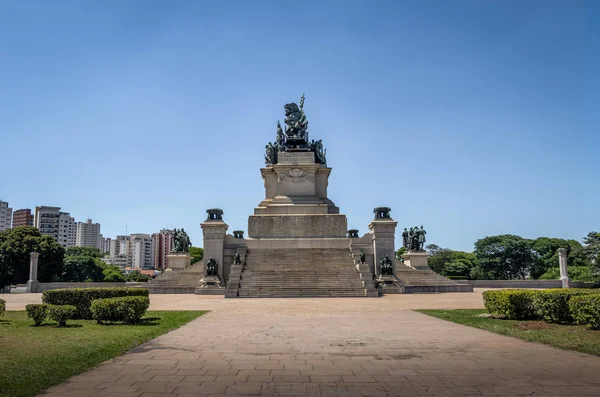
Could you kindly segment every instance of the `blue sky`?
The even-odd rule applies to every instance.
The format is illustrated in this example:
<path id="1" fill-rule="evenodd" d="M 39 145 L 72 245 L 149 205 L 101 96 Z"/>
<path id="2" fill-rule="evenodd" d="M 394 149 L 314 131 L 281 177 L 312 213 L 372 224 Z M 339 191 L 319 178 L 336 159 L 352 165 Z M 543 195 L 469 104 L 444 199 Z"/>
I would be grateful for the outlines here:
<path id="1" fill-rule="evenodd" d="M 100 223 L 105 237 L 134 232 L 151 233 L 165 227 L 185 227 L 195 245 L 201 245 L 201 224 L 207 208 L 222 207 L 230 230 L 247 229 L 247 217 L 265 195 L 260 171 L 265 143 L 274 139 L 277 119 L 283 121 L 283 105 L 305 94 L 311 139 L 323 139 L 332 168 L 328 194 L 348 218 L 348 226 L 366 232 L 374 206 L 389 205 L 399 228 L 424 224 L 430 243 L 470 251 L 476 238 L 508 233 L 530 238 L 545 236 L 580 239 L 590 231 L 600 229 L 600 162 L 599 111 L 600 29 L 591 23 L 600 10 L 592 1 L 296 1 L 90 1 L 0 1 L 0 194 L 14 209 L 53 204 L 83 221 L 87 216 Z"/>

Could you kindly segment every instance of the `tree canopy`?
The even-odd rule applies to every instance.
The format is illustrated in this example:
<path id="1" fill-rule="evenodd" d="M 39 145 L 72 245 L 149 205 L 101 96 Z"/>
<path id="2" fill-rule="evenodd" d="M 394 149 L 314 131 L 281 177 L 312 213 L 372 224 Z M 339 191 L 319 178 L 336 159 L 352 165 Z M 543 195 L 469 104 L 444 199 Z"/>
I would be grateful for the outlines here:
<path id="1" fill-rule="evenodd" d="M 189 252 L 188 252 L 192 257 L 191 264 L 195 264 L 203 259 L 203 248 L 197 247 L 192 247 L 194 246 L 190 247 L 189 248 Z"/>
<path id="2" fill-rule="evenodd" d="M 0 285 L 24 283 L 29 279 L 30 252 L 39 252 L 38 281 L 43 282 L 49 282 L 58 279 L 62 273 L 63 269 L 63 261 L 65 250 L 62 246 L 51 237 L 41 235 L 38 229 L 31 227 L 17 227 L 19 228 L 9 229 L 0 232 Z"/>

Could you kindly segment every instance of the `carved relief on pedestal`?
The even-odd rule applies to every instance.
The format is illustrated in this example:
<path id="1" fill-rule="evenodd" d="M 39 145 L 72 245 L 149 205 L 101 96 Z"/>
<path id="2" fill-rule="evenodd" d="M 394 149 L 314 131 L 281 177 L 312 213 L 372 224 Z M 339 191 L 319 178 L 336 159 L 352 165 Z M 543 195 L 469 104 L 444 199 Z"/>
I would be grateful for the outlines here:
<path id="1" fill-rule="evenodd" d="M 286 173 L 282 173 L 278 175 L 278 182 L 288 181 L 294 183 L 299 183 L 307 181 L 314 182 L 314 173 L 306 173 L 301 169 L 297 168 L 293 168 Z"/>

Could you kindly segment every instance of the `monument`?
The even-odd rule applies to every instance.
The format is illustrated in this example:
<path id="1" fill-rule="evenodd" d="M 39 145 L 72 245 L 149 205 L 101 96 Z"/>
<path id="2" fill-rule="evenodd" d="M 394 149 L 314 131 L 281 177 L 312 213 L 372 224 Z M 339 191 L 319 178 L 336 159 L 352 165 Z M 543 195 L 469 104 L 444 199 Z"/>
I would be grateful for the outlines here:
<path id="1" fill-rule="evenodd" d="M 183 228 L 181 229 L 174 229 L 172 239 L 173 245 L 171 251 L 167 256 L 167 268 L 177 272 L 185 269 L 190 266 L 192 257 L 189 253 L 189 247 L 192 245 L 188 235 Z"/>
<path id="2" fill-rule="evenodd" d="M 202 265 L 202 278 L 196 286 L 197 266 L 182 271 L 190 277 L 172 278 L 173 282 L 190 283 L 182 292 L 194 288 L 195 293 L 207 293 L 224 294 L 226 298 L 249 297 L 376 297 L 383 293 L 441 292 L 466 290 L 473 287 L 459 285 L 433 272 L 427 266 L 427 254 L 424 249 L 426 231 L 421 227 L 408 229 L 402 234 L 404 244 L 408 250 L 404 257 L 405 264 L 396 260 L 395 231 L 398 223 L 391 216 L 391 208 L 386 206 L 377 207 L 373 210 L 374 218 L 368 225 L 368 231 L 361 236 L 357 228 L 348 228 L 347 218 L 328 196 L 329 179 L 332 170 L 327 161 L 327 153 L 322 140 L 309 139 L 308 120 L 305 110 L 305 98 L 303 94 L 298 104 L 288 103 L 284 105 L 285 121 L 276 123 L 275 140 L 265 145 L 264 166 L 260 170 L 264 185 L 264 196 L 248 219 L 247 238 L 241 229 L 229 234 L 223 210 L 219 208 L 207 209 L 207 219 L 202 223 L 204 258 Z"/>
<path id="3" fill-rule="evenodd" d="M 406 227 L 402 233 L 403 239 L 403 243 L 406 251 L 403 257 L 405 265 L 411 268 L 421 270 L 428 270 L 429 268 L 427 259 L 428 255 L 424 249 L 424 245 L 426 241 L 426 232 L 421 224 L 420 228 L 416 226 L 407 231 Z"/>
<path id="4" fill-rule="evenodd" d="M 560 277 L 562 288 L 570 288 L 570 279 L 568 276 L 567 253 L 567 249 L 563 248 L 558 248 L 559 263 Z"/>

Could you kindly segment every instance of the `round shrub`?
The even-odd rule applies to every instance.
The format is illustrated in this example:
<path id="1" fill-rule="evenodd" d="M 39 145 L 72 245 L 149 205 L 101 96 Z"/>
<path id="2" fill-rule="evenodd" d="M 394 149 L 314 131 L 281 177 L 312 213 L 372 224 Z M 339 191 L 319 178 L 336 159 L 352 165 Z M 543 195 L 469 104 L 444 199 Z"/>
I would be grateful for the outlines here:
<path id="1" fill-rule="evenodd" d="M 600 330 L 600 293 L 595 293 L 593 294 L 572 296 L 569 303 L 570 314 L 576 323 L 589 325 L 593 329 Z"/>
<path id="2" fill-rule="evenodd" d="M 58 323 L 59 327 L 63 327 L 66 326 L 67 320 L 72 319 L 76 312 L 76 307 L 71 305 L 48 305 L 48 317 Z"/>
<path id="3" fill-rule="evenodd" d="M 491 290 L 483 292 L 484 305 L 490 314 L 500 315 L 508 319 L 513 319 L 518 320 L 535 318 L 535 314 L 533 304 L 533 298 L 539 291 L 524 289 L 507 289 L 505 290 Z"/>
<path id="4" fill-rule="evenodd" d="M 144 288 L 133 288 L 120 287 L 116 288 L 84 288 L 60 289 L 44 291 L 42 295 L 42 299 L 44 303 L 56 305 L 71 305 L 77 307 L 73 319 L 92 319 L 92 314 L 90 310 L 90 306 L 93 300 L 118 297 L 135 296 L 149 296 L 149 290 Z"/>
<path id="5" fill-rule="evenodd" d="M 25 308 L 29 319 L 31 317 L 34 321 L 35 326 L 40 326 L 47 317 L 48 313 L 48 305 L 44 304 L 28 304 Z"/>
<path id="6" fill-rule="evenodd" d="M 138 323 L 141 318 L 145 313 L 149 306 L 149 297 L 134 296 L 132 297 L 124 297 L 101 299 L 94 300 L 90 307 L 93 318 L 100 324 L 104 322 L 123 322 L 129 324 L 133 324 Z"/>
<path id="7" fill-rule="evenodd" d="M 586 295 L 594 292 L 593 290 L 583 289 L 549 289 L 540 291 L 533 297 L 533 304 L 536 315 L 540 318 L 547 322 L 554 323 L 560 323 L 567 324 L 573 322 L 569 306 L 569 301 L 573 296 Z"/>
<path id="8" fill-rule="evenodd" d="M 5 301 L 2 299 L 0 299 L 0 316 L 1 318 L 4 314 L 5 312 Z"/>

